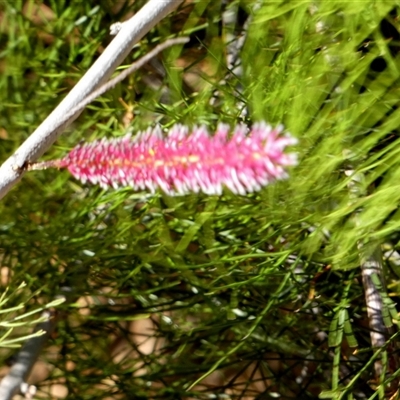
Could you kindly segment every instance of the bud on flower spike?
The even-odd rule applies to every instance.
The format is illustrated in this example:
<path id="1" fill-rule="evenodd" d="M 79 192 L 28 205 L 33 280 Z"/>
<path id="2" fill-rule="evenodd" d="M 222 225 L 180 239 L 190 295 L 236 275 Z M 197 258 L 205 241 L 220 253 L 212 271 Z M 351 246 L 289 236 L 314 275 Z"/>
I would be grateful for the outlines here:
<path id="1" fill-rule="evenodd" d="M 192 192 L 202 192 L 210 195 L 221 194 L 224 186 L 234 193 L 242 195 L 259 190 L 273 181 L 288 177 L 284 167 L 296 164 L 296 155 L 283 153 L 286 147 L 297 143 L 296 139 L 289 135 L 282 135 L 282 126 L 273 128 L 262 122 L 253 125 L 250 130 L 244 125 L 238 125 L 230 136 L 228 126 L 223 124 L 219 125 L 215 134 L 211 137 L 204 126 L 194 128 L 190 135 L 187 126 L 175 125 L 164 138 L 159 127 L 140 133 L 134 138 L 127 136 L 115 139 L 104 139 L 87 144 L 78 145 L 64 159 L 41 163 L 43 168 L 49 167 L 67 168 L 73 176 L 84 183 L 88 181 L 104 188 L 129 185 L 136 190 L 148 190 L 153 193 L 159 188 L 169 195 L 182 195 Z M 33 169 L 40 169 L 41 162 L 33 165 Z"/>

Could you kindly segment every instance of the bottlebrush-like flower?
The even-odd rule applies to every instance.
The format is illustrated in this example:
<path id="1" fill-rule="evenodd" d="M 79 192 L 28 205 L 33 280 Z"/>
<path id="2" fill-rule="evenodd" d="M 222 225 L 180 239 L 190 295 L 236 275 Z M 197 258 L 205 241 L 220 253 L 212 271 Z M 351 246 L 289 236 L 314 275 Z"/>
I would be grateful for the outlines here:
<path id="1" fill-rule="evenodd" d="M 140 133 L 133 138 L 129 135 L 115 139 L 104 139 L 90 143 L 78 145 L 63 159 L 43 163 L 42 165 L 68 169 L 73 176 L 84 183 L 87 181 L 105 188 L 131 185 L 135 190 L 148 190 L 153 193 L 159 188 L 169 195 L 183 195 L 189 192 L 203 192 L 207 194 L 221 194 L 224 186 L 234 193 L 242 195 L 259 190 L 273 181 L 287 177 L 286 167 L 297 163 L 295 154 L 283 152 L 286 147 L 297 143 L 296 139 L 287 134 L 282 134 L 283 126 L 274 128 L 262 122 L 254 124 L 250 130 L 244 125 L 238 125 L 230 136 L 228 126 L 224 124 L 219 125 L 215 134 L 211 136 L 205 127 L 195 127 L 190 135 L 187 126 L 177 125 L 173 126 L 168 135 L 164 137 L 159 127 Z"/>

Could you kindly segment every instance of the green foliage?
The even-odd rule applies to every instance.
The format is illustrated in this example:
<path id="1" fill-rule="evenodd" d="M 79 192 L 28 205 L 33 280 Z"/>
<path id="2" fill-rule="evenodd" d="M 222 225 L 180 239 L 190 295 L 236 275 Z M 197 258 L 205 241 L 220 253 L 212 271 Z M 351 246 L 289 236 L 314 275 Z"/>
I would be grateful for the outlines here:
<path id="1" fill-rule="evenodd" d="M 279 394 L 281 398 L 386 398 L 399 374 L 396 362 L 396 334 L 388 337 L 387 346 L 372 354 L 359 265 L 359 244 L 377 243 L 383 248 L 389 295 L 380 287 L 385 303 L 387 325 L 399 324 L 394 304 L 399 292 L 398 254 L 399 248 L 399 89 L 398 30 L 399 2 L 279 1 L 232 1 L 225 6 L 253 16 L 241 54 L 243 75 L 232 74 L 226 66 L 226 44 L 219 28 L 224 8 L 218 2 L 186 1 L 179 11 L 163 21 L 133 49 L 127 64 L 170 35 L 181 32 L 192 35 L 192 42 L 184 48 L 174 48 L 92 104 L 49 152 L 47 158 L 57 158 L 81 140 L 122 135 L 159 122 L 167 127 L 177 122 L 215 126 L 219 120 L 233 125 L 243 118 L 248 122 L 263 119 L 273 124 L 281 123 L 299 139 L 300 165 L 292 170 L 290 179 L 243 198 L 227 193 L 219 197 L 199 195 L 171 198 L 161 194 L 150 196 L 127 189 L 107 192 L 75 182 L 63 171 L 30 172 L 0 205 L 0 261 L 11 277 L 1 284 L 13 292 L 24 282 L 26 310 L 39 309 L 28 297 L 46 304 L 67 287 L 71 300 L 58 308 L 64 311 L 50 350 L 42 355 L 54 367 L 47 380 L 40 383 L 38 398 L 46 398 L 53 383 L 62 381 L 71 397 L 90 399 L 112 398 L 270 398 Z M 73 86 L 109 42 L 108 25 L 135 13 L 144 2 L 53 1 L 36 3 L 2 2 L 0 49 L 0 157 L 6 159 Z M 395 365 L 380 382 L 374 381 L 374 361 L 383 355 Z M 357 197 L 350 189 L 355 177 L 360 178 Z M 238 22 L 234 32 L 238 37 L 244 22 Z M 241 115 L 243 104 L 250 110 L 246 118 Z"/>
<path id="2" fill-rule="evenodd" d="M 26 298 L 28 290 L 22 291 L 27 286 L 23 281 L 19 286 L 12 294 L 6 288 L 0 297 L 0 313 L 2 317 L 0 324 L 1 329 L 4 330 L 0 338 L 0 347 L 7 348 L 19 347 L 21 343 L 30 338 L 42 335 L 45 332 L 40 330 L 32 334 L 24 335 L 16 328 L 23 328 L 38 324 L 45 321 L 46 317 L 42 316 L 34 319 L 27 319 L 30 317 L 46 309 L 58 306 L 64 302 L 64 299 L 58 299 L 51 302 L 44 306 L 33 309 L 27 312 L 21 313 L 21 312 L 29 303 L 30 299 Z"/>

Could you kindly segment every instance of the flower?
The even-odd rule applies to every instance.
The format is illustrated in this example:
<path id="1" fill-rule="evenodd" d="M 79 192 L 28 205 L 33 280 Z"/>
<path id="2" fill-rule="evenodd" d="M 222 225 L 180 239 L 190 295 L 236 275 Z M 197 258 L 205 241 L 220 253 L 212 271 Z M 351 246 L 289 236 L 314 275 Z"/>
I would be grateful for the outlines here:
<path id="1" fill-rule="evenodd" d="M 158 127 L 140 133 L 133 138 L 129 135 L 114 139 L 104 139 L 76 146 L 64 159 L 52 161 L 50 165 L 68 169 L 73 176 L 84 183 L 88 181 L 93 184 L 99 184 L 102 188 L 126 186 L 130 186 L 136 190 L 148 190 L 153 193 L 159 188 L 169 195 L 182 195 L 192 192 L 202 192 L 210 195 L 221 194 L 225 186 L 233 193 L 242 195 L 258 190 L 276 180 L 287 178 L 286 166 L 296 165 L 296 154 L 283 152 L 286 147 L 297 143 L 297 140 L 288 134 L 282 134 L 283 126 L 273 128 L 262 121 L 253 125 L 250 130 L 244 125 L 237 125 L 230 136 L 228 126 L 224 124 L 219 125 L 214 135 L 210 135 L 204 126 L 195 127 L 190 134 L 188 127 L 181 125 L 173 126 L 166 138 Z"/>

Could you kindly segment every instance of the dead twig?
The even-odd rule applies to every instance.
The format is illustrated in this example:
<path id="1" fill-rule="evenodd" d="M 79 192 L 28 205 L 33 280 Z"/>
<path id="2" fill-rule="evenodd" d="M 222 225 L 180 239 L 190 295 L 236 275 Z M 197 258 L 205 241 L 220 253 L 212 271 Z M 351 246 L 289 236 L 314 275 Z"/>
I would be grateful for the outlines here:
<path id="1" fill-rule="evenodd" d="M 15 361 L 7 374 L 0 383 L 0 400 L 11 400 L 16 393 L 21 392 L 27 393 L 31 391 L 31 388 L 26 384 L 26 380 L 30 373 L 42 350 L 55 328 L 56 322 L 54 311 L 45 310 L 42 316 L 47 319 L 35 328 L 35 332 L 43 331 L 42 335 L 34 337 L 28 340 L 17 354 L 15 358 Z"/>

